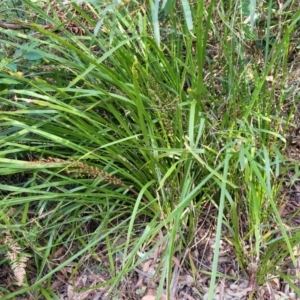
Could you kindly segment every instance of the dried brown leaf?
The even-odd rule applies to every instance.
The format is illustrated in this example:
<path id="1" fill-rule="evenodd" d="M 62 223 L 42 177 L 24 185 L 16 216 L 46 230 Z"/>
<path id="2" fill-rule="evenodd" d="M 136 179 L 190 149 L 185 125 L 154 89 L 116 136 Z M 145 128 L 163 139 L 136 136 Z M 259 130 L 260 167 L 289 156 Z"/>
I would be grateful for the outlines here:
<path id="1" fill-rule="evenodd" d="M 156 298 L 156 296 L 152 295 L 148 295 L 150 294 L 146 295 L 141 299 L 144 300 L 155 300 Z"/>

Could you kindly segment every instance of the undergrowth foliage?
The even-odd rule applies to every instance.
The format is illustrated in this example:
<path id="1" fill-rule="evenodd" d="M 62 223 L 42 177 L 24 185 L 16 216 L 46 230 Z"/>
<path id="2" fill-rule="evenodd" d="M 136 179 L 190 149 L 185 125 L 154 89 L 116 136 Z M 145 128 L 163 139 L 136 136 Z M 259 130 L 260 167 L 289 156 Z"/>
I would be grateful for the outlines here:
<path id="1" fill-rule="evenodd" d="M 283 153 L 286 141 L 285 135 L 295 106 L 291 106 L 287 120 L 282 117 L 281 108 L 289 99 L 287 82 L 291 41 L 300 17 L 300 11 L 291 8 L 277 27 L 276 47 L 271 47 L 270 19 L 273 15 L 273 6 L 265 4 L 249 12 L 247 20 L 237 2 L 228 1 L 226 10 L 222 2 L 212 3 L 182 1 L 179 6 L 170 0 L 161 8 L 158 0 L 151 4 L 133 1 L 103 7 L 88 3 L 82 5 L 57 1 L 51 13 L 36 3 L 24 0 L 22 5 L 30 11 L 31 21 L 23 32 L 0 27 L 2 46 L 0 76 L 1 117 L 0 166 L 2 198 L 0 202 L 1 226 L 6 229 L 6 262 L 10 263 L 20 289 L 1 298 L 9 299 L 19 294 L 30 292 L 36 294 L 41 290 L 44 296 L 53 297 L 44 287 L 46 281 L 49 287 L 54 275 L 72 262 L 84 265 L 84 257 L 91 256 L 99 261 L 96 245 L 103 244 L 108 251 L 108 268 L 113 279 L 106 281 L 112 294 L 123 277 L 156 251 L 162 244 L 166 245 L 161 258 L 161 274 L 158 291 L 164 290 L 169 298 L 174 256 L 183 259 L 207 207 L 215 207 L 219 213 L 209 220 L 216 228 L 216 244 L 211 273 L 211 298 L 218 273 L 218 258 L 220 242 L 224 235 L 234 247 L 240 267 L 261 284 L 288 255 L 295 262 L 293 247 L 298 243 L 297 229 L 286 227 L 279 214 L 281 175 L 289 166 Z M 117 269 L 114 260 L 118 251 L 110 239 L 114 236 L 125 236 L 121 268 Z M 59 247 L 73 244 L 61 265 L 56 265 L 52 255 Z M 36 273 L 34 284 L 26 284 L 26 266 L 28 262 Z M 82 230 L 92 219 L 98 225 L 88 234 Z M 254 45 L 257 37 L 268 44 L 262 49 Z M 263 17 L 256 21 L 255 10 Z M 278 255 L 272 256 L 277 246 L 280 250 Z M 163 237 L 158 243 L 155 238 L 162 233 Z M 265 37 L 258 37 L 263 27 Z M 145 216 L 144 222 L 135 222 Z M 13 215 L 7 215 L 13 207 Z"/>

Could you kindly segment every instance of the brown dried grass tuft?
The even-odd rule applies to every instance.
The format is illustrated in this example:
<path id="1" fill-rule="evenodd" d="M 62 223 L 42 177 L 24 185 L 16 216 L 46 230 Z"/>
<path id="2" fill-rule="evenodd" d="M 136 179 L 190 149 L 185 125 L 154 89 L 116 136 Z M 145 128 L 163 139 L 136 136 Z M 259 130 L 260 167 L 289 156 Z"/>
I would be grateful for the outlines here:
<path id="1" fill-rule="evenodd" d="M 6 246 L 7 246 L 8 250 L 6 254 L 7 259 L 9 260 L 10 264 L 12 270 L 18 286 L 22 286 L 24 282 L 26 275 L 26 265 L 29 258 L 25 255 L 20 246 L 17 242 L 12 236 L 9 230 L 5 230 L 5 237 L 3 241 Z"/>

